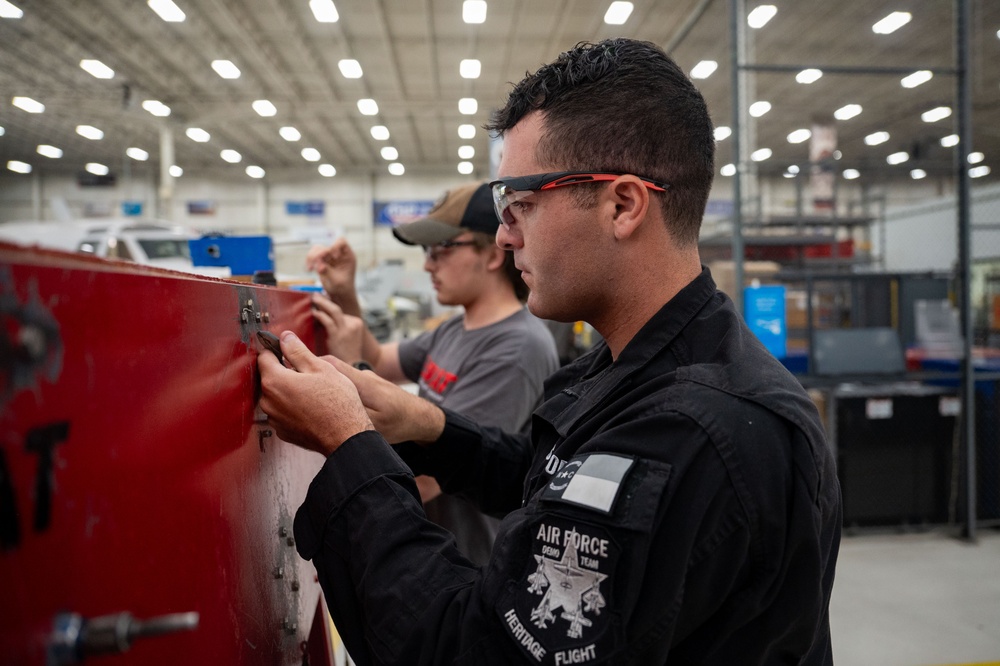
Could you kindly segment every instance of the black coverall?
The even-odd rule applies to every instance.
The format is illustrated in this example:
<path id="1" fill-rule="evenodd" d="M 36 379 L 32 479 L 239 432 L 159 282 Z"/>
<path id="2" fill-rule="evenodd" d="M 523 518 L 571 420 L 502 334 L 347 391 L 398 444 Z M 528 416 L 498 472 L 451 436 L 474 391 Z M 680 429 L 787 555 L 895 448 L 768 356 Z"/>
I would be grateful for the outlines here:
<path id="1" fill-rule="evenodd" d="M 313 482 L 294 522 L 299 554 L 314 562 L 334 620 L 354 661 L 362 664 L 689 664 L 739 666 L 758 664 L 832 664 L 828 612 L 841 527 L 840 491 L 831 453 L 825 442 L 818 413 L 797 381 L 765 350 L 705 270 L 647 322 L 614 362 L 604 344 L 548 379 L 545 403 L 535 412 L 529 439 L 481 428 L 451 412 L 440 440 L 428 447 L 400 446 L 406 465 L 375 431 L 357 434 L 331 455 Z M 434 474 L 446 492 L 464 493 L 504 519 L 489 564 L 480 571 L 458 555 L 449 535 L 424 518 L 410 470 Z"/>

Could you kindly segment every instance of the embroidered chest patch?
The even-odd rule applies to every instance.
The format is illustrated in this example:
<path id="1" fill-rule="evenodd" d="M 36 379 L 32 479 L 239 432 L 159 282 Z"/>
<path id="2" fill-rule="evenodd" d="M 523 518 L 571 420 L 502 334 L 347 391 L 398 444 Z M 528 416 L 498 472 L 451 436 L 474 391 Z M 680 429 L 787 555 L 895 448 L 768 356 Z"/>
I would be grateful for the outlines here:
<path id="1" fill-rule="evenodd" d="M 634 463 L 633 459 L 621 456 L 608 454 L 589 454 L 573 458 L 557 473 L 542 491 L 541 498 L 545 500 L 564 502 L 596 510 L 606 514 L 610 513 L 626 475 Z"/>
<path id="2" fill-rule="evenodd" d="M 531 527 L 534 535 L 530 562 L 526 563 L 523 579 L 516 584 L 512 605 L 499 609 L 508 633 L 535 662 L 556 665 L 587 663 L 606 655 L 611 647 L 608 629 L 611 617 L 607 611 L 615 567 L 620 549 L 604 530 L 595 526 L 552 516 L 548 516 Z"/>

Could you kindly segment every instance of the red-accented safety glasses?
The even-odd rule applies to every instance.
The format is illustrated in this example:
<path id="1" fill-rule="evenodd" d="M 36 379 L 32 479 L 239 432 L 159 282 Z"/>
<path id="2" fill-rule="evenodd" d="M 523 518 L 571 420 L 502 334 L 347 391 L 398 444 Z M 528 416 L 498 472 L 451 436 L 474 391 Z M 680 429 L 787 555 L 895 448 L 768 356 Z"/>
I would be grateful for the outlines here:
<path id="1" fill-rule="evenodd" d="M 511 205 L 535 192 L 548 190 L 564 186 L 591 182 L 612 181 L 626 174 L 603 172 L 556 172 L 498 179 L 490 183 L 496 214 L 501 223 L 507 228 L 515 219 L 509 209 Z M 664 191 L 669 188 L 669 184 L 638 176 L 646 187 L 655 191 Z"/>

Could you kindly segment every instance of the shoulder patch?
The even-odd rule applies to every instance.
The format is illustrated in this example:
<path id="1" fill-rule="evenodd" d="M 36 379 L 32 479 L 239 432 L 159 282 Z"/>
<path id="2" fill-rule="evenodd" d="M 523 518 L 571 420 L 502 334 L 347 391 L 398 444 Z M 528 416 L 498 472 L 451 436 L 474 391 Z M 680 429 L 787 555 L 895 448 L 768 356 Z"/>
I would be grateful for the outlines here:
<path id="1" fill-rule="evenodd" d="M 594 453 L 574 457 L 558 472 L 541 492 L 541 500 L 557 501 L 589 508 L 607 514 L 611 513 L 625 478 L 635 461 L 631 458 L 617 455 Z"/>

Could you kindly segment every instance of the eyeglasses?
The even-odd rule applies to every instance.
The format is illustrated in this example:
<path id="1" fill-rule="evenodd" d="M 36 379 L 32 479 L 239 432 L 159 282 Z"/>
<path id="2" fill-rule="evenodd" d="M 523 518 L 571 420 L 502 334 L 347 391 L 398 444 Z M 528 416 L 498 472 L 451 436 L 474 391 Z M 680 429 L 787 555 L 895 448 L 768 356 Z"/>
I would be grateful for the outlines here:
<path id="1" fill-rule="evenodd" d="M 452 248 L 466 246 L 473 246 L 477 244 L 474 240 L 461 241 L 447 240 L 436 244 L 428 246 L 423 246 L 423 248 L 426 259 L 433 261 L 437 261 L 440 257 L 449 255 Z"/>
<path id="2" fill-rule="evenodd" d="M 543 191 L 569 185 L 605 181 L 612 181 L 625 174 L 605 172 L 583 172 L 565 171 L 498 179 L 490 183 L 496 215 L 502 224 L 507 228 L 515 220 L 509 209 L 512 204 L 525 198 L 538 191 Z M 638 177 L 649 190 L 661 192 L 669 188 L 670 184 L 639 176 Z"/>

